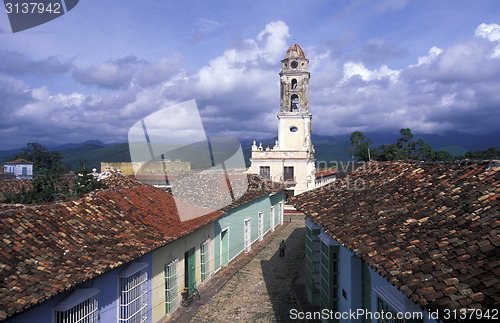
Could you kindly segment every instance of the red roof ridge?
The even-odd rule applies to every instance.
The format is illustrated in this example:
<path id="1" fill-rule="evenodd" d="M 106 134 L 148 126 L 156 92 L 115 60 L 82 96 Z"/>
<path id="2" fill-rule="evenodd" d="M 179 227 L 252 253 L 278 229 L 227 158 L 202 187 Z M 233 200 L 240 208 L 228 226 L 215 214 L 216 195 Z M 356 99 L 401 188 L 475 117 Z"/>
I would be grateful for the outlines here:
<path id="1" fill-rule="evenodd" d="M 317 177 L 315 178 L 326 176 L 332 175 L 337 173 L 337 169 L 333 168 L 331 168 L 329 169 L 316 171 L 315 176 Z"/>

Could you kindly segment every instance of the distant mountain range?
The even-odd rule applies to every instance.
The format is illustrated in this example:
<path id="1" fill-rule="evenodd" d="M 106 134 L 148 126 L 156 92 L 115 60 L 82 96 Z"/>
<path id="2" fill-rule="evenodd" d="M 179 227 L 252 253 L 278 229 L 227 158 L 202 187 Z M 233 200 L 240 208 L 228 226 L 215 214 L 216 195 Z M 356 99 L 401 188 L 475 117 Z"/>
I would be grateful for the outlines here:
<path id="1" fill-rule="evenodd" d="M 86 165 L 89 169 L 96 168 L 100 171 L 100 162 L 130 162 L 130 156 L 129 149 L 127 143 L 105 144 L 98 140 L 92 140 L 81 143 L 71 143 L 49 148 L 58 151 L 62 154 L 64 163 L 74 169 L 80 168 L 80 161 L 85 161 Z M 484 135 L 468 135 L 455 132 L 444 135 L 426 134 L 419 134 L 415 135 L 416 139 L 421 138 L 436 150 L 445 150 L 455 156 L 463 156 L 469 150 L 477 151 L 486 149 L 490 147 L 500 147 L 500 132 L 494 134 Z M 334 137 L 330 136 L 313 135 L 312 138 L 315 148 L 317 160 L 326 162 L 337 161 L 345 161 L 352 160 L 348 149 L 350 148 L 349 135 L 339 136 Z M 400 134 L 396 133 L 364 133 L 371 139 L 376 147 L 382 144 L 390 144 L 395 143 Z M 9 160 L 12 155 L 21 151 L 22 148 L 9 150 L 0 150 L 0 160 L 1 164 Z M 249 165 L 249 160 L 251 153 L 251 148 L 252 142 L 247 140 L 241 140 L 242 148 L 247 165 Z M 262 140 L 264 147 L 268 145 L 272 147 L 277 138 L 270 138 Z"/>
<path id="2" fill-rule="evenodd" d="M 130 155 L 127 143 L 109 144 L 105 144 L 98 140 L 91 140 L 80 143 L 71 143 L 48 148 L 50 150 L 57 151 L 63 155 L 63 163 L 69 166 L 73 169 L 80 169 L 80 161 L 85 161 L 86 165 L 89 169 L 96 168 L 100 171 L 100 162 L 103 161 L 115 162 L 122 161 L 130 161 Z M 22 148 L 17 149 L 7 150 L 0 150 L 0 158 L 1 164 L 9 160 L 13 154 L 21 152 Z"/>

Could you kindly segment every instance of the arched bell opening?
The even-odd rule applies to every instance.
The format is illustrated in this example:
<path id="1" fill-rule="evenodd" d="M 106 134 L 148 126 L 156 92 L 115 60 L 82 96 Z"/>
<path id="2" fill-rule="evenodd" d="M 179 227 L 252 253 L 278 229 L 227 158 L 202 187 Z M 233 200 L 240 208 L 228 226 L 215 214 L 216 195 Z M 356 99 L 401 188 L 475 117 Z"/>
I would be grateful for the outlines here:
<path id="1" fill-rule="evenodd" d="M 298 112 L 299 110 L 299 101 L 300 103 L 299 96 L 297 94 L 293 94 L 291 97 L 291 101 L 290 99 L 291 104 L 290 108 L 290 112 Z"/>

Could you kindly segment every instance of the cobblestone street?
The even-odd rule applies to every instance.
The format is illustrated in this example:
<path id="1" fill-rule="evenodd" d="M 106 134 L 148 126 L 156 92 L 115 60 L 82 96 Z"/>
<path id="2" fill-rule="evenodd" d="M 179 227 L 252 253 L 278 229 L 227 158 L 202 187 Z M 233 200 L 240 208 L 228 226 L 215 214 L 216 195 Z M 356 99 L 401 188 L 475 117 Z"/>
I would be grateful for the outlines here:
<path id="1" fill-rule="evenodd" d="M 293 215 L 291 222 L 286 224 L 279 232 L 273 233 L 271 240 L 256 253 L 251 260 L 232 276 L 217 293 L 208 299 L 202 295 L 202 303 L 190 322 L 292 322 L 289 318 L 289 311 L 293 308 L 300 308 L 292 290 L 292 283 L 296 280 L 303 279 L 304 249 L 304 236 L 305 232 L 303 215 Z M 287 246 L 285 257 L 280 259 L 278 247 L 281 240 L 285 240 Z M 285 220 L 289 220 L 290 216 L 286 215 Z"/>

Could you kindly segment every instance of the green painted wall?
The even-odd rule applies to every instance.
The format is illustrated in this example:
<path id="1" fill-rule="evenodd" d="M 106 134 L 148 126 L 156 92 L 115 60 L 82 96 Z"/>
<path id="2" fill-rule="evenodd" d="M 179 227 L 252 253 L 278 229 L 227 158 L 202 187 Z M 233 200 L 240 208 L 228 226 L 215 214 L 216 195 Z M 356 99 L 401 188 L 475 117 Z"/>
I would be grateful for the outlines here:
<path id="1" fill-rule="evenodd" d="M 259 212 L 263 212 L 263 228 L 265 233 L 270 230 L 270 220 L 271 206 L 275 206 L 275 225 L 279 225 L 278 216 L 279 208 L 278 203 L 283 200 L 283 193 L 279 193 L 270 197 L 267 195 L 256 199 L 250 202 L 240 206 L 228 212 L 228 214 L 217 220 L 214 224 L 214 246 L 215 268 L 218 269 L 222 265 L 220 260 L 221 240 L 221 232 L 228 227 L 229 253 L 229 261 L 235 257 L 244 250 L 244 219 L 251 219 L 251 241 L 252 243 L 258 240 L 258 216 Z"/>
<path id="2" fill-rule="evenodd" d="M 322 241 L 321 246 L 321 275 L 320 298 L 320 305 L 322 309 L 331 309 L 337 312 L 338 308 L 338 261 L 339 247 L 326 244 Z M 331 320 L 328 322 L 336 322 L 339 320 Z"/>
<path id="3" fill-rule="evenodd" d="M 407 313 L 420 316 L 411 320 L 407 319 L 400 322 L 410 323 L 435 322 L 428 314 L 404 294 L 395 287 L 386 279 L 346 248 L 340 245 L 327 234 L 321 231 L 310 219 L 306 219 L 306 257 L 305 261 L 306 271 L 306 290 L 309 301 L 313 304 L 318 305 L 323 309 L 327 309 L 344 313 L 355 312 L 359 309 L 364 309 L 370 313 L 392 312 L 395 318 L 397 313 Z M 317 282 L 318 274 L 317 260 L 318 256 L 317 240 L 318 236 L 320 241 L 319 255 L 320 262 L 319 277 L 320 283 Z M 352 320 L 358 322 L 372 322 L 371 317 L 361 316 L 356 320 Z"/>
<path id="4" fill-rule="evenodd" d="M 281 192 L 270 197 L 271 201 L 271 203 L 274 207 L 274 222 L 275 226 L 279 225 L 280 223 L 279 218 L 280 220 L 280 209 L 279 202 L 284 200 L 284 192 Z"/>
<path id="5" fill-rule="evenodd" d="M 316 305 L 320 305 L 320 292 L 319 288 L 320 282 L 319 280 L 320 276 L 320 243 L 319 239 L 320 229 L 312 229 L 306 226 L 306 243 L 305 241 L 306 251 L 305 265 L 306 273 L 306 292 L 309 300 L 312 304 Z"/>

